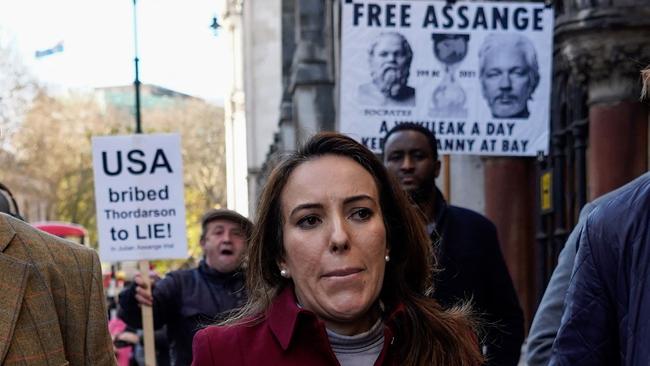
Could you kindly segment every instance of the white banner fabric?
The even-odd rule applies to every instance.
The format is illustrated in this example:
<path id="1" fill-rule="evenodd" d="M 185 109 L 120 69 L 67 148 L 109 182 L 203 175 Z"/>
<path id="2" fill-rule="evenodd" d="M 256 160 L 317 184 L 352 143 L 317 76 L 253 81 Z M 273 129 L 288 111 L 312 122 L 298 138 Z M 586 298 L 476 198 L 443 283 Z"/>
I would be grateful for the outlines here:
<path id="1" fill-rule="evenodd" d="M 182 258 L 187 258 L 187 250 L 182 159 L 181 154 L 181 140 L 178 134 L 140 134 L 124 136 L 105 136 L 92 138 L 95 196 L 100 254 L 102 261 L 111 262 L 130 260 L 144 260 Z"/>
<path id="2" fill-rule="evenodd" d="M 342 3 L 340 104 L 339 126 L 341 131 L 358 140 L 375 152 L 380 152 L 386 132 L 398 123 L 409 122 L 420 124 L 436 133 L 440 154 L 467 154 L 497 156 L 534 156 L 541 152 L 548 153 L 553 35 L 553 10 L 542 3 L 506 2 L 465 2 L 423 1 L 347 0 Z"/>

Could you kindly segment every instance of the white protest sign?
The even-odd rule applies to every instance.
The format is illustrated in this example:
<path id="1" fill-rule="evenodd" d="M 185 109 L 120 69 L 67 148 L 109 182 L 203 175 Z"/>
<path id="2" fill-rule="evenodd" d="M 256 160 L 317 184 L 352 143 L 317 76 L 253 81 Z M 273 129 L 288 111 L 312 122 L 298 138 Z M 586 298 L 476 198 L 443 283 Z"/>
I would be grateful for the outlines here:
<path id="1" fill-rule="evenodd" d="M 143 260 L 181 258 L 187 258 L 183 173 L 180 136 L 176 134 L 159 134 L 149 135 L 140 134 L 125 136 L 92 137 L 94 177 L 100 256 L 103 261 Z"/>
<path id="2" fill-rule="evenodd" d="M 350 135 L 377 153 L 381 150 L 386 132 L 399 123 L 410 122 L 420 124 L 437 134 L 440 154 L 466 154 L 516 156 L 533 156 L 548 151 L 554 16 L 551 8 L 540 2 L 467 2 L 423 1 L 345 0 L 342 4 L 340 131 Z"/>

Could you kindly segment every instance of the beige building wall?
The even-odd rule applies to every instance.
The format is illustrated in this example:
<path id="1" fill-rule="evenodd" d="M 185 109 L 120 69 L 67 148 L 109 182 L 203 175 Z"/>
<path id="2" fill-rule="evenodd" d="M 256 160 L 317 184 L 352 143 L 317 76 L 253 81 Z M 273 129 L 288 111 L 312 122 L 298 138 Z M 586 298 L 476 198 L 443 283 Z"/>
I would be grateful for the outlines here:
<path id="1" fill-rule="evenodd" d="M 226 0 L 225 11 L 223 15 L 223 35 L 230 46 L 231 52 L 227 53 L 226 70 L 223 81 L 227 86 L 227 91 L 224 103 L 225 145 L 226 157 L 227 207 L 248 216 L 248 195 L 246 187 L 246 168 L 247 164 L 246 147 L 246 125 L 243 64 L 244 52 L 242 19 L 243 11 L 243 0 Z"/>
<path id="2" fill-rule="evenodd" d="M 244 62 L 245 68 L 245 91 L 246 97 L 248 172 L 248 191 L 250 214 L 253 218 L 260 189 L 258 181 L 262 166 L 266 160 L 269 149 L 274 140 L 274 134 L 278 129 L 278 125 L 282 92 L 281 39 L 281 0 L 246 0 L 244 8 L 245 54 Z"/>
<path id="3" fill-rule="evenodd" d="M 277 130 L 282 92 L 281 68 L 281 0 L 228 0 L 223 18 L 224 22 L 224 36 L 228 38 L 232 50 L 229 69 L 231 73 L 227 81 L 230 92 L 225 101 L 226 147 L 227 161 L 228 207 L 253 218 L 259 191 L 257 183 L 262 164 L 266 161 L 267 153 L 274 140 L 274 134 Z"/>

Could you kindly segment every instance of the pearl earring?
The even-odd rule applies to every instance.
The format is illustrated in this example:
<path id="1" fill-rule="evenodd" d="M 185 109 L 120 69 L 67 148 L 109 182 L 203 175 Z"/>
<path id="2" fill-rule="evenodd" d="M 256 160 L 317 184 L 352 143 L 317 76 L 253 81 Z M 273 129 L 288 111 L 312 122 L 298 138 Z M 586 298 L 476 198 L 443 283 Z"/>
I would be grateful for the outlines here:
<path id="1" fill-rule="evenodd" d="M 385 256 L 385 261 L 388 262 L 390 261 L 390 256 L 388 255 Z"/>
<path id="2" fill-rule="evenodd" d="M 289 275 L 287 270 L 285 269 L 281 269 L 280 271 L 280 275 L 285 278 L 289 278 Z"/>

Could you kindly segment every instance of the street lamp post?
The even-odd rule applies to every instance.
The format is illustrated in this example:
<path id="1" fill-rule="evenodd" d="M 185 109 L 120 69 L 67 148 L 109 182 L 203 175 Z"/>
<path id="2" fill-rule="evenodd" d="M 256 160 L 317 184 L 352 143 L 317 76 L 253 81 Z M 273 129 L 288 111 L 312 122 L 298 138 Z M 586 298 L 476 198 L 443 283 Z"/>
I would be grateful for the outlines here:
<path id="1" fill-rule="evenodd" d="M 147 366 L 156 366 L 155 349 L 155 343 L 153 325 L 153 311 L 152 307 L 146 306 L 141 306 L 142 320 L 142 327 L 143 331 L 145 364 Z M 134 44 L 135 56 L 134 60 L 135 68 L 135 77 L 134 84 L 135 90 L 136 134 L 142 134 L 140 107 L 140 91 L 139 68 L 138 48 L 137 25 L 137 0 L 133 0 L 133 16 Z M 148 260 L 140 260 L 138 264 L 140 273 L 150 295 L 151 293 L 151 282 L 149 274 L 150 267 Z"/>
<path id="2" fill-rule="evenodd" d="M 210 28 L 212 28 L 214 35 L 217 36 L 218 34 L 218 29 L 222 27 L 221 26 L 219 23 L 216 15 L 214 15 L 212 19 L 212 24 L 211 22 Z"/>
<path id="3" fill-rule="evenodd" d="M 139 69 L 138 46 L 137 23 L 137 8 L 136 6 L 137 0 L 133 0 L 133 18 L 134 40 L 134 44 L 135 56 L 134 60 L 135 68 L 135 78 L 134 82 L 135 94 L 135 106 L 136 128 L 136 133 L 142 133 L 141 121 L 140 104 L 140 90 Z"/>

